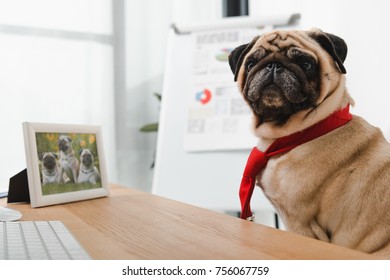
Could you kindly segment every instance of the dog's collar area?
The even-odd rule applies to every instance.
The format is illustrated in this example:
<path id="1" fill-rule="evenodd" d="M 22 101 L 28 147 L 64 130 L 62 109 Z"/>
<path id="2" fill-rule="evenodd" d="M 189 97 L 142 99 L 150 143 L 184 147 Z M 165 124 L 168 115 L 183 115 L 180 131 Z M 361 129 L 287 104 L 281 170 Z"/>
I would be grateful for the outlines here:
<path id="1" fill-rule="evenodd" d="M 62 156 L 64 159 L 68 159 L 75 158 L 75 156 L 74 151 L 72 151 L 67 153 L 63 152 Z"/>
<path id="2" fill-rule="evenodd" d="M 259 151 L 255 146 L 252 150 L 247 161 L 246 167 L 245 167 L 239 193 L 241 205 L 241 218 L 253 221 L 254 217 L 250 208 L 250 202 L 253 192 L 256 180 L 256 176 L 260 173 L 261 170 L 265 168 L 270 157 L 287 152 L 302 144 L 303 144 L 328 133 L 344 125 L 353 119 L 349 111 L 349 104 L 343 109 L 335 112 L 326 118 L 306 129 L 278 139 L 271 144 L 265 152 Z"/>
<path id="3" fill-rule="evenodd" d="M 87 170 L 84 170 L 80 169 L 80 172 L 86 175 L 91 173 L 95 170 L 91 169 L 86 171 Z"/>
<path id="4" fill-rule="evenodd" d="M 43 173 L 47 176 L 55 176 L 59 173 L 59 169 L 58 168 L 53 171 L 55 172 L 51 172 L 47 170 L 43 170 Z"/>

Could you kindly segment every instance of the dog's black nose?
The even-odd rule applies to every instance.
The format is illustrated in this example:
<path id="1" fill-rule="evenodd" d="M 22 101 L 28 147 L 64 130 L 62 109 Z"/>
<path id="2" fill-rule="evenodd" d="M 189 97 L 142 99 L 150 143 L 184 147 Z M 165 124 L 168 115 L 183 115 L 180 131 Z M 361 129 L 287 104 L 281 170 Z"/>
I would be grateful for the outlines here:
<path id="1" fill-rule="evenodd" d="M 271 72 L 279 72 L 282 68 L 282 64 L 281 64 L 277 62 L 273 62 L 268 64 L 267 65 L 267 69 Z"/>

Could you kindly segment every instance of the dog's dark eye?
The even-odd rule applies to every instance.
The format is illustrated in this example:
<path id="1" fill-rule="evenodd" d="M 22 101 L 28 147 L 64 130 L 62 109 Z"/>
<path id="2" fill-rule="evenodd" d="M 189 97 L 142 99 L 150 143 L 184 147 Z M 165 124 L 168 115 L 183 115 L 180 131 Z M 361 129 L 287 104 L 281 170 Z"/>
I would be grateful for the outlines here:
<path id="1" fill-rule="evenodd" d="M 305 61 L 302 65 L 302 68 L 306 71 L 310 71 L 313 67 L 312 63 L 306 62 Z"/>
<path id="2" fill-rule="evenodd" d="M 253 60 L 254 59 L 249 59 L 247 63 L 246 64 L 246 71 L 249 72 L 252 70 L 255 65 L 256 65 L 257 61 Z"/>
<path id="3" fill-rule="evenodd" d="M 316 67 L 316 66 L 315 62 L 309 59 L 305 59 L 303 60 L 299 63 L 301 67 L 305 72 L 309 74 L 309 73 L 313 73 L 315 71 Z"/>

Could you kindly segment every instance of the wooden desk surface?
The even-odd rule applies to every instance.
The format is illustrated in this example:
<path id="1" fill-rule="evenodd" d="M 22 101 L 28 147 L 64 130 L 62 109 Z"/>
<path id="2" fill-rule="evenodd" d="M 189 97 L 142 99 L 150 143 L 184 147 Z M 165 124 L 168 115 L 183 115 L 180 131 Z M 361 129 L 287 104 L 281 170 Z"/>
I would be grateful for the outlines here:
<path id="1" fill-rule="evenodd" d="M 94 259 L 249 259 L 371 259 L 369 255 L 323 242 L 249 222 L 233 217 L 163 198 L 136 190 L 115 186 L 111 186 L 111 196 L 85 201 L 32 209 L 29 204 L 13 204 L 8 206 L 22 212 L 23 216 L 22 220 L 60 220 L 65 224 Z M 6 205 L 6 199 L 0 199 L 0 205 Z"/>

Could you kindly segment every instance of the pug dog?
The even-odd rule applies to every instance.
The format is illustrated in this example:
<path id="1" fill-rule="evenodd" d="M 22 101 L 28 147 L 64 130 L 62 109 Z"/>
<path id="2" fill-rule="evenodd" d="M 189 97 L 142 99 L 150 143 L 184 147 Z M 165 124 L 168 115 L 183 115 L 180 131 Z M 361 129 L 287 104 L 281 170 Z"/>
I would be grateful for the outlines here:
<path id="1" fill-rule="evenodd" d="M 80 168 L 79 172 L 78 183 L 82 183 L 85 182 L 93 184 L 96 184 L 100 179 L 100 175 L 97 168 L 94 163 L 94 158 L 91 151 L 88 149 L 81 149 L 79 153 L 80 153 Z"/>
<path id="2" fill-rule="evenodd" d="M 390 146 L 379 129 L 366 122 L 363 118 L 353 115 L 352 120 L 338 128 L 278 155 L 270 157 L 266 165 L 256 176 L 256 183 L 274 206 L 288 230 L 306 236 L 384 257 L 390 259 Z M 344 64 L 347 54 L 347 46 L 344 40 L 337 36 L 316 29 L 306 31 L 276 30 L 257 37 L 247 44 L 242 45 L 233 50 L 229 57 L 229 63 L 239 89 L 252 112 L 253 118 L 252 129 L 258 139 L 257 150 L 264 151 L 276 140 L 310 128 L 333 114 L 355 103 L 346 89 L 346 70 Z"/>
<path id="3" fill-rule="evenodd" d="M 42 186 L 43 186 L 49 183 L 62 183 L 61 171 L 57 161 L 59 159 L 58 158 L 57 154 L 50 152 L 47 152 L 43 153 L 41 158 L 42 162 Z"/>
<path id="4" fill-rule="evenodd" d="M 62 177 L 64 173 L 69 178 L 69 182 L 73 183 L 77 183 L 78 176 L 79 172 L 79 162 L 75 155 L 75 153 L 72 146 L 72 140 L 69 136 L 65 135 L 60 135 L 59 138 L 58 143 L 60 156 L 59 157 L 59 162 L 61 167 L 62 175 L 61 173 Z"/>

